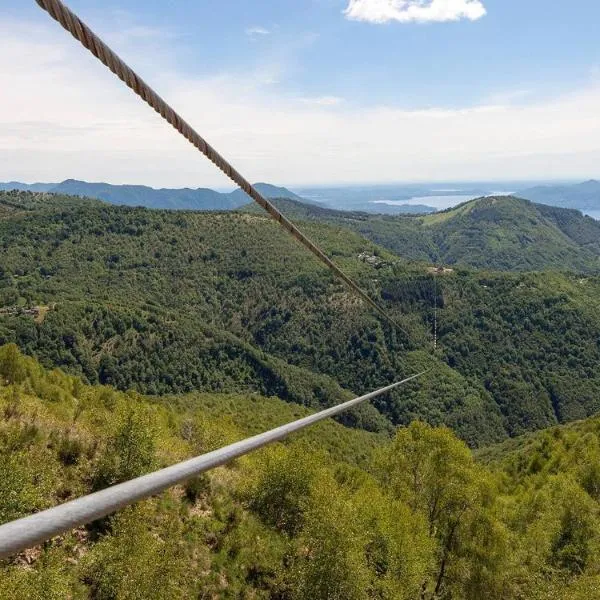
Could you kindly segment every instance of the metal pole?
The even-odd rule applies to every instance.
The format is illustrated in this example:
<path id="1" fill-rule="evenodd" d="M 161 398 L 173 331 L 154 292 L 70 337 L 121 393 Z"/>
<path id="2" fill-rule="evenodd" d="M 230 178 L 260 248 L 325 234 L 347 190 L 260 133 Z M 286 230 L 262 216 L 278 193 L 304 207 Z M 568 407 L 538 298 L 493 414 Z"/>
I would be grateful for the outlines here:
<path id="1" fill-rule="evenodd" d="M 132 503 L 156 494 L 172 486 L 262 447 L 318 422 L 341 413 L 355 406 L 392 390 L 426 373 L 425 371 L 375 391 L 306 417 L 189 460 L 82 497 L 63 504 L 0 526 L 0 558 L 6 557 L 42 542 L 52 537 L 105 516 Z"/>

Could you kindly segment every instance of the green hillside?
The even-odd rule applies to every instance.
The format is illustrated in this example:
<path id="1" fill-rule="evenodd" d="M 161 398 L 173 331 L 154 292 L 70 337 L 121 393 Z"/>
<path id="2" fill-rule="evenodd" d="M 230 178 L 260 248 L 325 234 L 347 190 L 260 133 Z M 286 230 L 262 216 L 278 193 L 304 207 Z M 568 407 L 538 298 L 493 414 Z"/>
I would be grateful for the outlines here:
<path id="1" fill-rule="evenodd" d="M 285 211 L 300 218 L 338 224 L 355 231 L 404 258 L 439 263 L 509 271 L 526 271 L 551 269 L 596 272 L 600 271 L 600 222 L 584 216 L 579 211 L 534 204 L 516 197 L 488 197 L 467 202 L 451 209 L 426 216 L 403 216 L 369 215 L 365 213 L 350 213 L 316 208 L 287 200 L 278 201 Z"/>
<path id="2" fill-rule="evenodd" d="M 95 205 L 82 201 L 74 207 L 17 212 L 0 222 L 2 236 L 0 306 L 13 311 L 0 316 L 0 340 L 17 342 L 27 353 L 37 356 L 48 366 L 59 366 L 98 382 L 155 394 L 193 391 L 253 391 L 309 405 L 328 405 L 346 396 L 342 388 L 360 394 L 421 369 L 428 359 L 418 348 L 428 341 L 427 322 L 406 303 L 392 308 L 414 334 L 414 340 L 405 339 L 375 318 L 330 273 L 268 218 L 248 215 L 215 213 L 180 213 Z M 430 411 L 433 418 L 459 423 L 464 436 L 474 443 L 500 439 L 504 434 L 499 414 L 486 391 L 453 373 L 454 397 L 421 402 L 418 386 L 407 391 L 415 397 L 410 412 Z M 393 277 L 392 257 L 360 237 L 339 228 L 316 225 L 308 231 L 349 272 L 377 293 L 374 280 L 386 272 Z M 383 429 L 386 425 L 375 411 L 352 418 L 368 429 Z M 19 307 L 52 307 L 42 319 L 13 310 Z M 364 251 L 389 264 L 374 266 L 357 258 Z M 397 410 L 397 418 L 409 419 L 408 409 Z M 469 406 L 460 396 L 468 390 Z M 395 394 L 392 404 L 406 397 Z"/>
<path id="3" fill-rule="evenodd" d="M 600 315 L 598 278 L 555 274 L 509 274 L 458 270 L 439 276 L 436 300 L 431 266 L 409 263 L 342 227 L 309 221 L 302 224 L 309 234 L 401 322 L 409 337 L 381 322 L 270 219 L 254 214 L 170 212 L 117 207 L 68 198 L 10 194 L 2 197 L 10 204 L 0 221 L 0 342 L 14 342 L 49 367 L 59 366 L 88 380 L 151 394 L 194 392 L 256 392 L 315 407 L 333 404 L 351 393 L 360 394 L 437 364 L 424 381 L 407 386 L 375 404 L 380 412 L 368 408 L 345 418 L 345 422 L 379 432 L 420 417 L 435 425 L 447 424 L 472 445 L 482 445 L 524 432 L 595 414 L 600 410 Z M 431 358 L 433 302 L 439 305 L 439 352 Z"/>
<path id="4" fill-rule="evenodd" d="M 600 423 L 596 419 L 538 434 L 511 449 L 499 448 L 476 461 L 466 446 L 447 429 L 434 429 L 416 422 L 390 439 L 328 422 L 173 488 L 162 494 L 0 562 L 0 599 L 126 600 L 207 598 L 397 600 L 452 598 L 457 600 L 592 599 L 600 581 L 600 473 Z M 297 418 L 308 411 L 270 397 L 194 394 L 174 399 L 155 399 L 102 387 L 89 387 L 57 370 L 45 371 L 34 360 L 20 356 L 14 346 L 0 347 L 0 523 L 11 520 L 229 443 L 259 430 Z"/>

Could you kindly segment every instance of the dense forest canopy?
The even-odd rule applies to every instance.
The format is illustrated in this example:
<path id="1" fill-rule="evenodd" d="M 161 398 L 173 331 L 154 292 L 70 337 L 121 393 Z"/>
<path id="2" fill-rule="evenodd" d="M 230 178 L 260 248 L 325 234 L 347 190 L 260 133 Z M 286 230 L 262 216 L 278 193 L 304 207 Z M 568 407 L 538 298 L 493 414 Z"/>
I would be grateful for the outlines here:
<path id="1" fill-rule="evenodd" d="M 342 423 L 327 422 L 136 505 L 0 563 L 0 597 L 99 600 L 153 598 L 323 598 L 369 600 L 588 599 L 600 586 L 600 422 L 591 416 L 600 411 L 600 278 L 582 265 L 582 271 L 506 272 L 455 267 L 438 270 L 429 262 L 414 262 L 372 242 L 331 214 L 317 220 L 312 210 L 302 216 L 305 231 L 399 321 L 407 333 L 394 330 L 374 315 L 272 221 L 256 213 L 193 213 L 110 206 L 97 201 L 57 195 L 16 192 L 0 194 L 0 475 L 0 522 L 7 521 L 221 446 L 297 418 L 309 412 L 433 366 L 428 376 L 343 417 Z M 431 352 L 433 307 L 438 311 L 438 350 Z M 563 219 L 561 227 L 577 231 L 577 223 Z"/>
<path id="2" fill-rule="evenodd" d="M 316 407 L 332 404 L 353 393 L 362 393 L 436 364 L 425 383 L 412 384 L 376 403 L 378 410 L 363 409 L 345 421 L 377 432 L 419 418 L 435 425 L 447 424 L 471 445 L 483 445 L 506 437 L 595 414 L 599 407 L 600 280 L 596 276 L 555 273 L 504 273 L 456 269 L 437 275 L 437 297 L 430 263 L 410 263 L 339 225 L 304 222 L 306 231 L 401 322 L 409 337 L 380 321 L 271 220 L 257 214 L 172 212 L 120 207 L 61 196 L 9 193 L 0 198 L 0 342 L 14 342 L 49 367 L 58 366 L 95 382 L 152 394 L 179 393 L 195 390 L 218 392 L 257 392 Z M 439 351 L 431 357 L 433 304 L 439 306 Z"/>

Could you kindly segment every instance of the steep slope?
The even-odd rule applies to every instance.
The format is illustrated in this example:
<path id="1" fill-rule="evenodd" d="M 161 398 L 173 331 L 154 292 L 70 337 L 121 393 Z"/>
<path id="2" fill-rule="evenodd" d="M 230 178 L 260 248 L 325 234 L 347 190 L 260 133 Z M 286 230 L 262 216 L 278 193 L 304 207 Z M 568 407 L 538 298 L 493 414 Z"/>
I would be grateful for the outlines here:
<path id="1" fill-rule="evenodd" d="M 301 226 L 402 323 L 408 338 L 381 322 L 271 220 L 257 214 L 169 212 L 111 206 L 50 196 L 50 203 L 33 210 L 12 211 L 0 221 L 0 341 L 14 341 L 49 366 L 57 365 L 96 381 L 150 393 L 204 391 L 253 391 L 315 406 L 339 401 L 347 391 L 361 393 L 430 366 L 431 330 L 434 302 L 439 308 L 439 353 L 427 381 L 409 386 L 376 404 L 392 423 L 407 423 L 416 417 L 451 426 L 474 446 L 598 412 L 600 393 L 600 279 L 578 275 L 477 273 L 458 269 L 439 277 L 435 296 L 431 266 L 406 263 L 349 230 L 308 220 Z M 384 426 L 373 413 L 358 416 L 358 424 L 375 430 Z"/>
<path id="2" fill-rule="evenodd" d="M 569 427 L 558 428 L 479 453 L 479 462 L 450 431 L 413 423 L 390 439 L 326 422 L 102 519 L 0 562 L 0 597 L 18 600 L 35 598 L 108 599 L 254 598 L 392 600 L 436 597 L 501 600 L 560 598 L 566 600 L 595 598 L 598 584 L 600 423 L 596 419 Z M 177 398 L 150 398 L 98 386 L 91 387 L 57 370 L 47 371 L 9 346 L 0 348 L 0 524 L 211 450 L 307 414 L 307 409 L 260 396 L 194 394 Z"/>
<path id="3" fill-rule="evenodd" d="M 596 236 L 600 239 L 600 223 L 573 210 L 563 219 L 559 217 L 565 212 L 555 209 L 551 212 L 526 201 L 512 197 L 491 197 L 469 202 L 449 211 L 422 218 L 424 229 L 430 229 L 434 242 L 439 249 L 441 261 L 448 264 L 467 264 L 473 266 L 506 270 L 535 270 L 547 268 L 554 268 L 584 271 L 600 269 L 600 245 L 584 244 L 569 235 L 579 228 L 596 230 Z"/>
<path id="4" fill-rule="evenodd" d="M 345 396 L 339 385 L 358 394 L 421 368 L 427 358 L 414 351 L 427 336 L 421 316 L 413 313 L 404 324 L 414 331 L 415 343 L 391 333 L 336 280 L 272 221 L 261 216 L 220 213 L 161 212 L 81 202 L 72 207 L 61 208 L 59 196 L 52 199 L 56 207 L 18 213 L 0 223 L 2 277 L 0 281 L 0 340 L 13 341 L 48 365 L 57 365 L 85 375 L 89 380 L 152 393 L 183 392 L 198 389 L 210 391 L 255 391 L 310 405 L 329 405 Z M 457 375 L 452 395 L 444 399 L 448 409 L 442 411 L 440 398 L 425 402 L 417 412 L 427 407 L 438 420 L 456 423 L 465 438 L 474 444 L 503 437 L 501 418 L 488 393 Z M 386 269 L 392 277 L 390 258 L 367 241 L 340 228 L 317 225 L 307 231 L 349 272 L 371 288 Z M 357 424 L 374 430 L 386 426 L 375 411 L 353 416 Z M 390 415 L 395 403 L 419 394 L 417 385 L 398 394 L 382 410 Z M 375 266 L 358 258 L 364 253 L 380 256 Z M 466 391 L 479 408 L 464 404 L 461 395 Z M 36 321 L 38 306 L 54 307 Z M 398 418 L 408 418 L 408 412 L 396 411 Z M 402 305 L 392 309 L 401 318 Z M 30 307 L 28 314 L 19 310 L 19 306 Z"/>

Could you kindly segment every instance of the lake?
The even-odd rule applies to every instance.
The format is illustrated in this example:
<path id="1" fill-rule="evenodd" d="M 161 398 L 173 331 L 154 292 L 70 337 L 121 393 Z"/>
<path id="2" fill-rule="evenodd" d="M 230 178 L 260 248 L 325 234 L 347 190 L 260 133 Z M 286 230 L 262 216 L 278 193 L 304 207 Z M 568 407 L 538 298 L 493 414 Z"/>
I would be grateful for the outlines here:
<path id="1" fill-rule="evenodd" d="M 473 195 L 442 195 L 438 196 L 419 196 L 413 197 L 407 200 L 401 200 L 397 201 L 391 200 L 382 200 L 372 201 L 373 204 L 400 205 L 426 205 L 441 210 L 452 207 L 460 203 L 468 201 L 478 197 Z"/>

